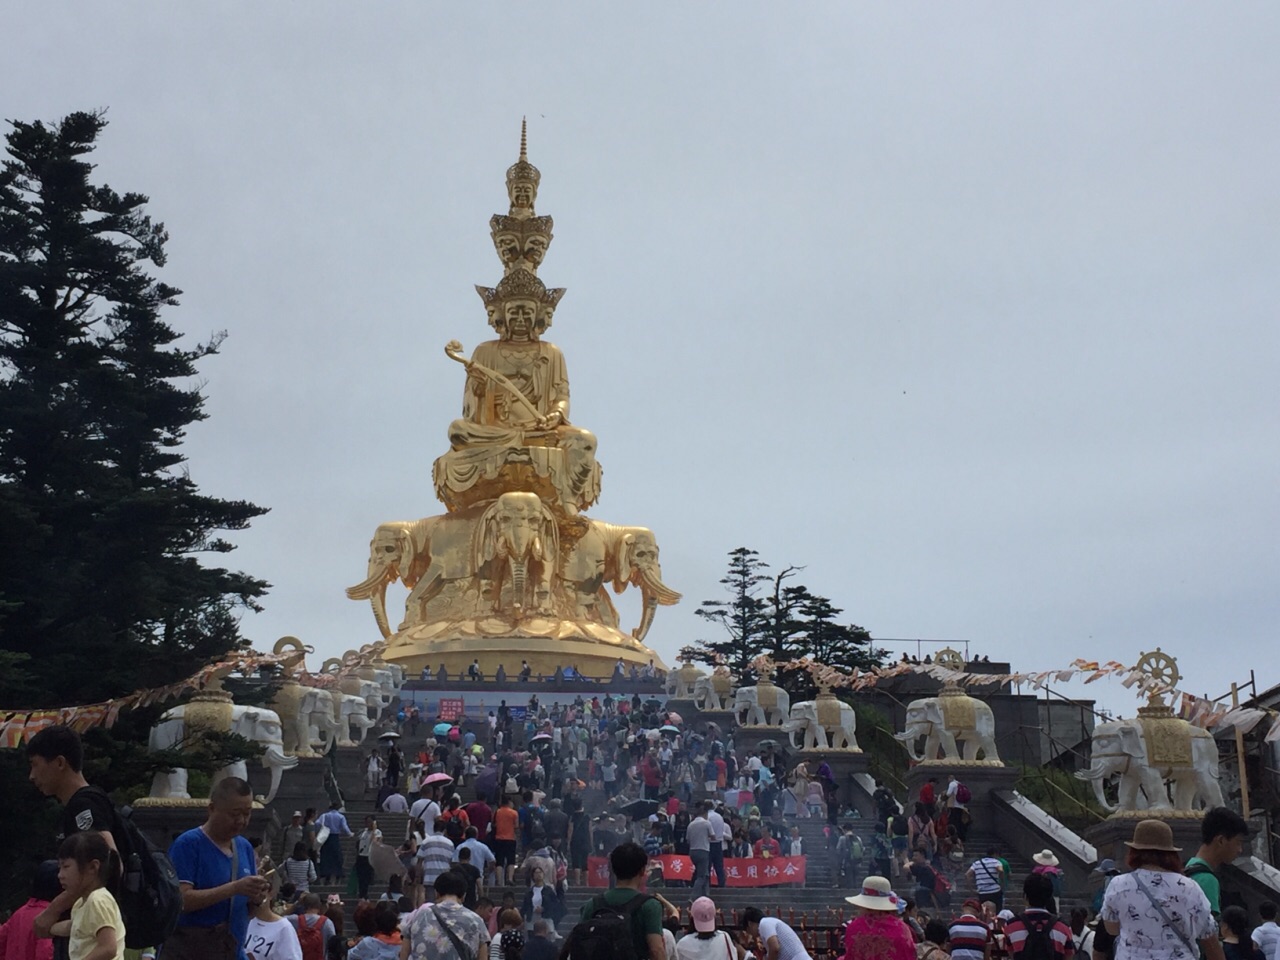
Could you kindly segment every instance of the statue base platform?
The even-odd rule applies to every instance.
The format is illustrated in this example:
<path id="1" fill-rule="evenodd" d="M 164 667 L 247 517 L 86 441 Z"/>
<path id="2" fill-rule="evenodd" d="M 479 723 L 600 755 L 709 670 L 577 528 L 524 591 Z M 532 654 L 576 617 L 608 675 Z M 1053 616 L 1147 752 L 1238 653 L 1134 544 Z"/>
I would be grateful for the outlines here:
<path id="1" fill-rule="evenodd" d="M 787 736 L 780 727 L 764 725 L 739 726 L 735 729 L 721 725 L 721 729 L 725 731 L 732 729 L 733 746 L 739 751 L 759 751 L 763 745 L 771 745 L 775 750 L 779 749 L 790 753 L 794 752 Z"/>
<path id="2" fill-rule="evenodd" d="M 921 788 L 932 778 L 936 778 L 935 795 L 941 805 L 951 774 L 970 789 L 971 797 L 967 807 L 972 819 L 969 830 L 998 835 L 997 824 L 999 813 L 992 800 L 993 793 L 1013 789 L 1021 775 L 1019 770 L 995 761 L 932 760 L 915 764 L 907 772 L 905 780 L 909 790 L 909 797 L 905 807 L 907 814 L 911 813 Z"/>
<path id="3" fill-rule="evenodd" d="M 1123 865 L 1128 849 L 1124 842 L 1132 839 L 1135 826 L 1144 819 L 1160 819 L 1169 825 L 1173 834 L 1174 845 L 1180 847 L 1182 860 L 1194 856 L 1201 843 L 1200 833 L 1202 814 L 1183 811 L 1163 811 L 1167 816 L 1160 816 L 1161 811 L 1118 811 L 1115 815 L 1082 831 L 1082 836 L 1096 847 L 1098 859 L 1112 858 L 1118 865 Z"/>
<path id="4" fill-rule="evenodd" d="M 424 667 L 435 673 L 442 664 L 451 676 L 461 675 L 476 658 L 485 676 L 493 677 L 500 665 L 511 679 L 519 673 L 522 661 L 528 662 L 535 676 L 552 677 L 558 669 L 571 667 L 585 677 L 611 677 L 619 659 L 628 671 L 633 664 L 640 669 L 651 663 L 665 671 L 666 665 L 653 650 L 623 632 L 604 624 L 572 622 L 551 617 L 531 616 L 516 622 L 496 615 L 491 618 L 413 625 L 393 635 L 388 641 L 382 658 L 405 668 L 410 676 L 418 676 Z"/>
<path id="5" fill-rule="evenodd" d="M 693 723 L 695 728 L 705 733 L 707 725 L 714 723 L 722 733 L 728 734 L 734 727 L 734 716 L 732 710 L 697 710 L 694 715 Z M 686 720 L 690 719 L 685 715 Z"/>

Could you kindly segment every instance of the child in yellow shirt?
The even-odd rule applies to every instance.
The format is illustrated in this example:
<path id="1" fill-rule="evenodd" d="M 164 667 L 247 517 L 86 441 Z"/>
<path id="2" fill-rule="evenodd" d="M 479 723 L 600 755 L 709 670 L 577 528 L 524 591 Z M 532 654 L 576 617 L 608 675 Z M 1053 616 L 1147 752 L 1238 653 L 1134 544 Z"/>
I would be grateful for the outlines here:
<path id="1" fill-rule="evenodd" d="M 98 831 L 87 831 L 73 834 L 65 839 L 58 850 L 59 869 L 58 878 L 64 889 L 77 898 L 72 907 L 70 920 L 53 924 L 53 936 L 69 936 L 69 960 L 124 960 L 125 942 L 125 928 L 119 907 L 108 885 L 118 874 L 118 856 Z"/>

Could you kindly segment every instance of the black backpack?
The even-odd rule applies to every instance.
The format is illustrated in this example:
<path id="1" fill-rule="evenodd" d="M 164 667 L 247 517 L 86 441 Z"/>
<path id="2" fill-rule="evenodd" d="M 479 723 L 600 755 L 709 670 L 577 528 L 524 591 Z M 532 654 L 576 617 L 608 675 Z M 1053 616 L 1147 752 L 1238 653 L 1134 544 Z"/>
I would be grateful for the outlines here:
<path id="1" fill-rule="evenodd" d="M 638 893 L 622 907 L 610 905 L 602 895 L 591 900 L 592 912 L 590 918 L 579 923 L 571 931 L 568 944 L 568 960 L 646 960 L 648 953 L 647 943 L 641 950 L 634 935 L 633 915 L 652 897 Z"/>
<path id="2" fill-rule="evenodd" d="M 1019 960 L 1055 960 L 1057 954 L 1051 933 L 1058 920 L 1057 914 L 1039 915 L 1033 918 L 1023 914 L 1018 918 L 1028 932 L 1019 956 Z"/>
<path id="3" fill-rule="evenodd" d="M 116 896 L 126 928 L 125 945 L 132 949 L 159 946 L 173 932 L 182 909 L 182 897 L 177 874 L 168 856 L 152 843 L 133 821 L 130 807 L 118 808 L 113 806 L 117 828 L 111 832 L 121 856 L 123 870 Z"/>

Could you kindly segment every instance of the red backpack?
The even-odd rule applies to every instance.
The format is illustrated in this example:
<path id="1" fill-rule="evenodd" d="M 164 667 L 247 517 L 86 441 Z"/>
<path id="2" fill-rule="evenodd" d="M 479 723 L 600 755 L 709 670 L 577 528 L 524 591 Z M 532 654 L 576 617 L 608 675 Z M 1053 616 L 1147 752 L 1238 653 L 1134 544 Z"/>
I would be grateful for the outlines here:
<path id="1" fill-rule="evenodd" d="M 325 950 L 324 925 L 327 918 L 321 915 L 303 915 L 298 917 L 297 930 L 298 939 L 300 944 L 303 960 L 325 960 Z M 314 924 L 308 925 L 308 920 L 315 920 Z"/>

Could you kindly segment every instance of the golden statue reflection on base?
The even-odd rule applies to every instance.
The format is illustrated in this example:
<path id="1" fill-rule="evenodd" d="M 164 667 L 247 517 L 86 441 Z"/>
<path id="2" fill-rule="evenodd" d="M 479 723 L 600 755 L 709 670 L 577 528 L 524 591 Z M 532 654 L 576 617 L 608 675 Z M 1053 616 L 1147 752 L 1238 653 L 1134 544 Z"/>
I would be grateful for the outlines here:
<path id="1" fill-rule="evenodd" d="M 380 524 L 371 540 L 367 579 L 347 590 L 350 599 L 369 600 L 386 643 L 385 658 L 417 674 L 423 667 L 457 676 L 477 658 L 486 676 L 502 665 L 513 676 L 522 660 L 543 675 L 568 666 L 588 676 L 610 676 L 616 663 L 663 666 L 644 642 L 657 606 L 675 604 L 681 597 L 662 583 L 657 542 L 650 529 L 602 523 L 583 514 L 600 497 L 601 479 L 594 434 L 570 422 L 568 370 L 560 348 L 542 340 L 565 290 L 547 288 L 536 275 L 552 239 L 553 218 L 534 215 L 540 172 L 528 162 L 523 127 L 519 159 L 506 173 L 510 212 L 490 219 L 491 235 L 505 274 L 495 287 L 476 286 L 498 339 L 479 344 L 468 360 L 458 340 L 446 344 L 445 355 L 466 367 L 461 417 L 448 426 L 449 449 L 433 466 L 434 490 L 449 512 L 420 520 Z M 642 593 L 640 624 L 624 633 L 606 585 L 621 593 L 630 584 Z M 393 632 L 386 610 L 386 587 L 398 580 L 409 590 L 403 620 Z"/>

